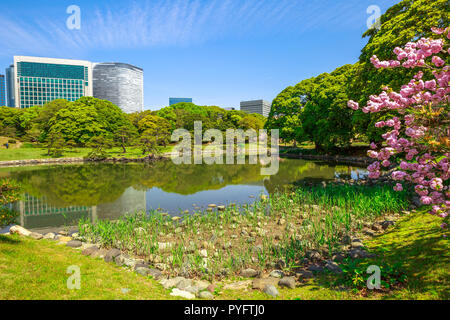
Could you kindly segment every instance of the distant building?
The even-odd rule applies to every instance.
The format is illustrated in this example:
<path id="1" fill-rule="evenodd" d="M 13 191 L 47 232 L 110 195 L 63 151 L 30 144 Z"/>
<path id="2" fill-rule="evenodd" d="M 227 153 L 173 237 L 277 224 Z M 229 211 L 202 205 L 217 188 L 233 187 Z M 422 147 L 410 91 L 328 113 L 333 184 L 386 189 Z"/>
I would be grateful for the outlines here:
<path id="1" fill-rule="evenodd" d="M 14 106 L 17 108 L 26 108 L 37 105 L 43 105 L 48 102 L 57 99 L 65 99 L 69 101 L 75 101 L 83 96 L 92 96 L 92 63 L 87 61 L 46 58 L 36 57 L 14 56 L 14 64 L 12 67 L 12 77 L 14 86 L 10 89 L 14 92 Z M 7 77 L 11 80 L 11 74 Z"/>
<path id="2" fill-rule="evenodd" d="M 4 75 L 0 75 L 0 106 L 6 106 L 6 94 L 5 81 L 5 77 Z"/>
<path id="3" fill-rule="evenodd" d="M 7 106 L 10 107 L 15 107 L 15 90 L 14 71 L 14 65 L 11 65 L 10 67 L 6 69 L 6 81 L 7 101 Z"/>
<path id="4" fill-rule="evenodd" d="M 268 117 L 269 114 L 271 109 L 271 103 L 267 101 L 263 100 L 255 100 L 251 101 L 244 101 L 240 103 L 240 110 L 249 113 L 255 113 L 260 114 L 266 117 Z"/>
<path id="5" fill-rule="evenodd" d="M 224 108 L 224 110 L 231 111 L 237 110 L 233 107 L 227 107 L 229 108 Z"/>
<path id="6" fill-rule="evenodd" d="M 144 83 L 143 76 L 144 78 L 143 69 L 124 63 L 94 63 L 93 68 L 93 96 L 96 98 L 107 100 L 120 107 L 125 113 L 130 113 L 143 111 L 144 101 L 144 90 L 143 85 Z"/>
<path id="7" fill-rule="evenodd" d="M 184 102 L 188 103 L 192 103 L 193 101 L 193 99 L 191 98 L 169 98 L 169 106 L 179 103 Z"/>

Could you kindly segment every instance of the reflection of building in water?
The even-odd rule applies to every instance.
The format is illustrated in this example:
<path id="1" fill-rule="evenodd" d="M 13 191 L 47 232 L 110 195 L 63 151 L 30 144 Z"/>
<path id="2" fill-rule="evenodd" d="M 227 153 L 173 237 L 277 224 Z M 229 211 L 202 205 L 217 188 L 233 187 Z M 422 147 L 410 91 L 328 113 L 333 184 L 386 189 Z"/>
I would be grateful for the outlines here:
<path id="1" fill-rule="evenodd" d="M 130 187 L 115 201 L 111 203 L 105 203 L 97 205 L 97 215 L 98 219 L 103 220 L 117 220 L 122 216 L 127 213 L 146 212 L 146 198 L 145 196 L 146 192 L 134 189 L 135 188 Z"/>
<path id="2" fill-rule="evenodd" d="M 66 226 L 73 226 L 77 225 L 79 219 L 83 218 L 87 218 L 91 220 L 96 220 L 96 208 L 87 206 L 76 206 L 60 207 L 49 204 L 45 197 L 40 198 L 34 197 L 28 194 L 25 194 L 22 200 L 16 203 L 15 208 L 20 214 L 20 224 L 28 229 L 48 228 Z"/>

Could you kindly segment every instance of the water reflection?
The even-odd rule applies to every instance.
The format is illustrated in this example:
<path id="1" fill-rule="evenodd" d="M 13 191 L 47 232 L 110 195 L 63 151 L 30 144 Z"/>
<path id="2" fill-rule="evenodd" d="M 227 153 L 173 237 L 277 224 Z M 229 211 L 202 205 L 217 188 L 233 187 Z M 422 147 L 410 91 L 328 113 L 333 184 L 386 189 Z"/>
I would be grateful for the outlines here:
<path id="1" fill-rule="evenodd" d="M 175 214 L 181 211 L 205 208 L 208 204 L 251 203 L 261 194 L 271 194 L 287 185 L 306 180 L 332 180 L 336 177 L 343 177 L 357 179 L 367 174 L 365 169 L 302 160 L 282 159 L 279 172 L 274 176 L 260 176 L 260 165 L 176 165 L 169 161 L 162 161 L 152 164 L 86 164 L 55 166 L 41 166 L 0 169 L 0 177 L 10 177 L 20 181 L 25 191 L 21 201 L 14 205 L 20 213 L 19 223 L 29 229 L 42 229 L 76 225 L 81 216 L 94 221 L 98 219 L 118 219 L 122 214 L 161 208 L 165 211 Z"/>

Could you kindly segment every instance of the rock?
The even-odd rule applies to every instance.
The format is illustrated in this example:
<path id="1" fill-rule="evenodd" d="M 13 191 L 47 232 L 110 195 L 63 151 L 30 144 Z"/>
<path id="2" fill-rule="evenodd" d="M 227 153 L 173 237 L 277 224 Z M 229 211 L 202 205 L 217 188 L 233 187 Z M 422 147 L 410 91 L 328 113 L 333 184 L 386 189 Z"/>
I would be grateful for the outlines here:
<path id="1" fill-rule="evenodd" d="M 316 265 L 312 265 L 308 267 L 308 270 L 312 272 L 323 272 L 324 268 L 322 266 Z"/>
<path id="2" fill-rule="evenodd" d="M 276 286 L 280 280 L 276 278 L 257 278 L 253 280 L 252 284 L 252 288 L 254 289 L 263 291 L 266 285 L 271 285 Z"/>
<path id="3" fill-rule="evenodd" d="M 104 261 L 107 262 L 114 262 L 117 257 L 121 254 L 121 251 L 117 249 L 109 249 L 104 255 Z"/>
<path id="4" fill-rule="evenodd" d="M 342 242 L 344 244 L 350 244 L 351 242 L 351 237 L 347 235 L 343 237 Z"/>
<path id="5" fill-rule="evenodd" d="M 176 285 L 177 288 L 181 290 L 184 290 L 189 287 L 193 286 L 193 280 L 189 279 L 187 279 L 183 278 L 183 279 L 179 281 Z"/>
<path id="6" fill-rule="evenodd" d="M 276 267 L 279 269 L 283 269 L 286 268 L 286 262 L 282 259 L 281 259 L 276 263 Z"/>
<path id="7" fill-rule="evenodd" d="M 122 254 L 118 256 L 117 256 L 114 261 L 118 266 L 122 266 L 124 265 L 128 267 L 134 268 L 135 264 L 137 263 L 136 260 L 135 260 L 126 254 Z"/>
<path id="8" fill-rule="evenodd" d="M 220 211 L 225 211 L 226 207 L 224 206 L 219 206 L 216 208 Z"/>
<path id="9" fill-rule="evenodd" d="M 198 289 L 199 287 L 199 291 L 207 290 L 207 289 L 210 285 L 210 283 L 206 281 L 198 280 L 194 282 L 194 284 Z"/>
<path id="10" fill-rule="evenodd" d="M 363 234 L 367 235 L 371 237 L 375 236 L 375 231 L 372 229 L 373 230 L 366 228 L 364 229 L 363 230 Z"/>
<path id="11" fill-rule="evenodd" d="M 158 243 L 158 247 L 160 251 L 166 251 L 171 249 L 173 245 L 172 243 Z"/>
<path id="12" fill-rule="evenodd" d="M 181 277 L 178 277 L 174 278 L 164 279 L 160 281 L 161 285 L 166 289 L 170 289 L 176 287 L 180 281 L 185 280 L 185 278 Z"/>
<path id="13" fill-rule="evenodd" d="M 51 233 L 46 233 L 43 238 L 45 239 L 54 240 L 56 236 L 55 233 L 49 232 Z"/>
<path id="14" fill-rule="evenodd" d="M 216 288 L 216 285 L 215 284 L 211 284 L 206 288 L 210 293 L 214 293 Z"/>
<path id="15" fill-rule="evenodd" d="M 285 275 L 284 274 L 281 270 L 275 270 L 270 273 L 270 277 L 277 278 L 281 278 Z"/>
<path id="16" fill-rule="evenodd" d="M 253 278 L 259 275 L 259 272 L 253 269 L 249 268 L 241 271 L 241 276 L 244 277 L 249 278 Z"/>
<path id="17" fill-rule="evenodd" d="M 58 232 L 58 234 L 63 236 L 67 236 L 70 234 L 66 231 L 62 230 Z"/>
<path id="18" fill-rule="evenodd" d="M 134 265 L 133 269 L 134 268 L 135 271 L 138 268 L 148 268 L 148 264 L 144 262 L 138 262 Z"/>
<path id="19" fill-rule="evenodd" d="M 208 207 L 211 208 L 215 208 L 218 206 L 215 204 L 209 204 Z"/>
<path id="20" fill-rule="evenodd" d="M 361 242 L 357 242 L 353 241 L 351 244 L 351 247 L 354 248 L 360 248 L 364 247 L 363 243 Z"/>
<path id="21" fill-rule="evenodd" d="M 394 225 L 395 223 L 394 221 L 390 221 L 386 220 L 387 221 L 383 221 L 381 224 L 381 225 L 384 231 L 385 230 L 389 228 L 389 227 Z"/>
<path id="22" fill-rule="evenodd" d="M 108 250 L 106 249 L 101 249 L 97 251 L 94 251 L 91 255 L 91 257 L 95 258 L 99 258 L 104 259 L 104 258 L 108 252 Z"/>
<path id="23" fill-rule="evenodd" d="M 340 268 L 336 262 L 329 260 L 328 260 L 325 267 L 327 269 L 331 272 L 337 274 L 338 274 L 342 273 L 342 269 Z"/>
<path id="24" fill-rule="evenodd" d="M 263 290 L 265 293 L 273 297 L 277 297 L 279 294 L 279 293 L 275 286 L 271 285 L 266 285 Z"/>
<path id="25" fill-rule="evenodd" d="M 341 253 L 337 253 L 332 256 L 332 260 L 337 262 L 341 262 L 345 259 L 345 255 Z"/>
<path id="26" fill-rule="evenodd" d="M 178 288 L 174 288 L 170 294 L 171 296 L 175 296 L 182 297 L 186 299 L 191 299 L 189 300 L 195 299 L 195 295 L 189 292 L 177 289 Z"/>
<path id="27" fill-rule="evenodd" d="M 88 248 L 87 248 L 83 250 L 82 249 L 82 254 L 86 256 L 90 256 L 94 253 L 98 251 L 100 249 L 96 246 L 92 246 Z"/>
<path id="28" fill-rule="evenodd" d="M 200 255 L 205 258 L 208 257 L 208 254 L 206 249 L 202 249 L 204 250 L 200 250 Z"/>
<path id="29" fill-rule="evenodd" d="M 278 283 L 279 286 L 282 287 L 288 287 L 286 288 L 294 289 L 296 285 L 296 282 L 294 277 L 283 277 Z"/>
<path id="30" fill-rule="evenodd" d="M 210 300 L 214 299 L 214 298 L 213 294 L 208 291 L 201 291 L 198 295 L 199 298 L 202 299 L 206 299 Z"/>
<path id="31" fill-rule="evenodd" d="M 43 238 L 43 235 L 39 233 L 33 232 L 28 236 L 36 240 L 39 240 Z"/>
<path id="32" fill-rule="evenodd" d="M 226 290 L 244 290 L 248 288 L 252 283 L 252 281 L 250 280 L 245 280 L 247 281 L 242 281 L 231 283 L 224 285 L 223 289 Z"/>
<path id="33" fill-rule="evenodd" d="M 168 265 L 163 263 L 156 263 L 155 266 L 156 269 L 163 271 L 167 269 L 168 269 Z"/>
<path id="34" fill-rule="evenodd" d="M 316 261 L 320 261 L 322 258 L 321 254 L 317 251 L 316 250 L 312 250 L 312 251 L 307 252 L 306 256 L 311 260 Z"/>
<path id="35" fill-rule="evenodd" d="M 146 277 L 147 276 L 149 275 L 150 269 L 145 267 L 139 267 L 134 269 L 136 273 Z"/>
<path id="36" fill-rule="evenodd" d="M 296 274 L 299 278 L 303 280 L 308 279 L 314 278 L 314 276 L 313 272 L 305 270 L 303 270 L 296 273 Z"/>
<path id="37" fill-rule="evenodd" d="M 82 246 L 82 242 L 78 240 L 71 240 L 66 243 L 66 246 L 73 248 L 78 248 Z"/>
<path id="38" fill-rule="evenodd" d="M 74 239 L 71 238 L 73 237 L 63 236 L 57 236 L 57 240 L 61 242 L 62 243 L 66 243 Z"/>
<path id="39" fill-rule="evenodd" d="M 159 270 L 155 269 L 149 269 L 148 274 L 149 275 L 154 278 L 154 279 L 158 281 L 159 280 L 163 278 L 164 277 L 163 273 Z"/>
<path id="40" fill-rule="evenodd" d="M 282 226 L 283 225 L 287 222 L 286 221 L 284 218 L 280 218 L 278 221 L 278 225 Z"/>
<path id="41" fill-rule="evenodd" d="M 198 295 L 199 291 L 200 291 L 198 287 L 194 286 L 190 286 L 186 288 L 183 290 L 191 293 L 195 295 Z"/>
<path id="42" fill-rule="evenodd" d="M 10 228 L 10 234 L 17 234 L 23 236 L 30 236 L 31 232 L 28 230 L 18 225 L 17 225 Z"/>
<path id="43" fill-rule="evenodd" d="M 351 257 L 353 259 L 358 259 L 371 258 L 375 256 L 376 255 L 366 252 L 366 251 L 359 248 L 357 248 L 349 251 L 349 257 Z"/>

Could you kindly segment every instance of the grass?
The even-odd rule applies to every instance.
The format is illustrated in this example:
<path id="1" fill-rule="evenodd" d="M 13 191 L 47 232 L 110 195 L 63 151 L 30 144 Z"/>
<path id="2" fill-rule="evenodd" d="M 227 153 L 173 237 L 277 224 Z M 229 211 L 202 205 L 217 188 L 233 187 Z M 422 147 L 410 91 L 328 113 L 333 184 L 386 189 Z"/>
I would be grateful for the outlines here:
<path id="1" fill-rule="evenodd" d="M 21 148 L 9 149 L 0 149 L 0 161 L 24 160 L 37 159 L 47 159 L 52 157 L 47 155 L 47 149 L 43 148 L 34 147 L 29 144 L 26 145 L 29 147 L 22 146 Z M 127 147 L 127 153 L 124 154 L 122 148 L 118 147 L 115 147 L 107 151 L 109 157 L 122 158 L 124 157 L 129 158 L 141 158 L 143 157 L 141 148 L 131 147 Z M 81 158 L 87 155 L 91 150 L 90 148 L 74 148 L 71 150 L 65 150 L 62 157 L 65 158 Z M 171 146 L 161 149 L 162 152 L 167 152 L 171 150 Z"/>
<path id="2" fill-rule="evenodd" d="M 354 235 L 382 215 L 398 213 L 407 206 L 406 193 L 394 193 L 391 186 L 339 185 L 328 185 L 324 187 L 320 186 L 299 187 L 293 192 L 278 194 L 268 199 L 263 198 L 252 205 L 247 205 L 239 208 L 232 204 L 221 211 L 199 212 L 184 216 L 177 220 L 164 213 L 156 211 L 149 215 L 141 214 L 126 216 L 117 221 L 98 221 L 95 225 L 85 219 L 79 222 L 80 235 L 91 242 L 99 243 L 106 247 L 115 247 L 130 254 L 148 261 L 153 264 L 162 263 L 167 266 L 168 273 L 172 276 L 187 272 L 192 276 L 215 279 L 239 273 L 243 268 L 251 267 L 262 271 L 273 269 L 281 263 L 288 273 L 302 267 L 302 261 L 309 251 L 314 250 L 319 251 L 322 256 L 327 257 L 340 250 L 342 238 L 347 235 Z M 208 258 L 207 267 L 201 251 L 206 249 Z"/>
<path id="3" fill-rule="evenodd" d="M 65 247 L 48 240 L 37 241 L 17 236 L 0 236 L 0 299 L 173 299 L 168 292 L 153 280 L 138 276 L 115 265 L 106 263 L 101 260 L 83 256 L 76 250 Z M 401 261 L 408 278 L 407 283 L 402 287 L 382 293 L 364 291 L 360 292 L 334 290 L 323 278 L 304 283 L 295 289 L 279 289 L 280 295 L 277 299 L 290 300 L 319 300 L 323 299 L 334 300 L 379 299 L 449 299 L 449 282 L 450 276 L 448 266 L 450 261 L 448 242 L 443 236 L 443 232 L 439 227 L 440 219 L 421 212 L 417 212 L 403 217 L 394 227 L 385 233 L 366 241 L 368 248 L 379 255 L 390 265 Z M 217 299 L 232 300 L 247 300 L 274 299 L 261 292 L 253 290 L 238 291 L 224 290 L 219 285 Z M 71 265 L 81 266 L 81 290 L 68 290 L 66 286 L 67 277 L 66 270 Z M 126 294 L 122 289 L 131 289 Z M 376 262 L 369 260 L 368 264 Z"/>

